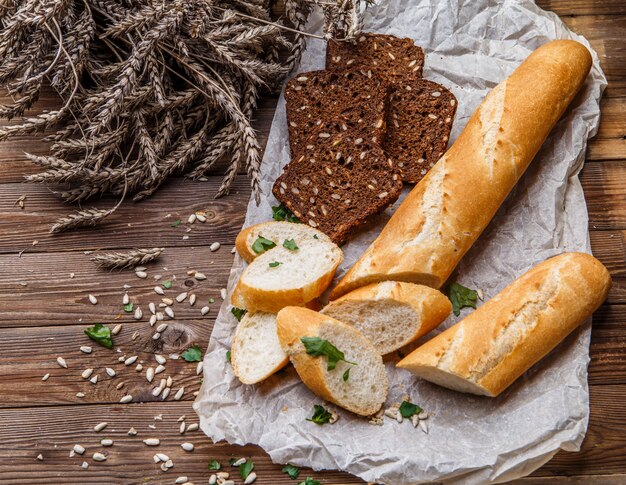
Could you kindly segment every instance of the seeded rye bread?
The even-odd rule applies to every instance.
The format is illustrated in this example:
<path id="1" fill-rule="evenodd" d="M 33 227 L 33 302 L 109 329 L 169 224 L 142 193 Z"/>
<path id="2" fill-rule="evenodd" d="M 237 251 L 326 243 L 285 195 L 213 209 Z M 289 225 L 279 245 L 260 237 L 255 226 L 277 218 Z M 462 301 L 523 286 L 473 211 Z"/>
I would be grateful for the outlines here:
<path id="1" fill-rule="evenodd" d="M 440 84 L 423 79 L 408 79 L 404 81 L 397 81 L 390 97 L 390 103 L 387 132 L 383 147 L 388 156 L 396 162 L 404 181 L 410 183 L 417 183 L 442 156 L 446 150 L 457 106 L 457 100 L 451 92 Z"/>
<path id="2" fill-rule="evenodd" d="M 422 49 L 414 44 L 413 40 L 409 38 L 400 38 L 390 35 L 366 33 L 362 35 L 353 43 L 344 41 L 340 42 L 332 40 L 328 42 L 326 54 L 326 69 L 366 68 L 375 70 L 384 79 L 390 83 L 397 81 L 403 81 L 409 77 L 417 79 L 422 77 L 422 71 L 424 63 L 424 54 Z"/>
<path id="3" fill-rule="evenodd" d="M 381 212 L 398 198 L 402 189 L 401 178 L 392 161 L 388 159 L 380 146 L 361 137 L 340 122 L 322 123 L 317 133 L 310 137 L 299 156 L 289 164 L 273 186 L 274 196 L 293 212 L 301 221 L 324 232 L 337 244 L 343 242 L 353 230 L 364 223 L 368 217 Z"/>
<path id="4" fill-rule="evenodd" d="M 286 109 L 292 158 L 294 158 L 304 146 L 307 140 L 323 122 L 334 120 L 341 121 L 363 137 L 380 144 L 383 140 L 387 115 L 389 86 L 370 70 L 350 70 L 348 71 L 313 71 L 300 74 L 288 82 L 285 89 Z"/>

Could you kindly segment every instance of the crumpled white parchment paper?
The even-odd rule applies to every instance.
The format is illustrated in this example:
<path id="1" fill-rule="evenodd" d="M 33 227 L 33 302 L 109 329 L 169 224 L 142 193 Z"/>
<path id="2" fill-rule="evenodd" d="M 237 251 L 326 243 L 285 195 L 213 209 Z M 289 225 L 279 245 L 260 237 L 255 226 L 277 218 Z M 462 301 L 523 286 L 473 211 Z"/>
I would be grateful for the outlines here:
<path id="1" fill-rule="evenodd" d="M 302 384 L 291 366 L 257 386 L 243 386 L 235 377 L 225 357 L 237 324 L 225 302 L 218 316 L 204 361 L 204 383 L 194 406 L 200 417 L 201 428 L 213 441 L 259 444 L 275 461 L 322 469 L 341 469 L 368 480 L 400 485 L 439 481 L 468 484 L 506 481 L 527 475 L 549 460 L 558 450 L 577 451 L 585 435 L 589 413 L 587 373 L 589 358 L 590 323 L 581 327 L 498 398 L 475 397 L 440 388 L 393 367 L 398 357 L 387 359 L 390 388 L 388 403 L 399 401 L 405 392 L 431 414 L 428 435 L 408 424 L 387 420 L 379 427 L 339 409 L 340 420 L 333 425 L 319 426 L 305 420 L 320 400 Z M 594 65 L 586 84 L 486 231 L 460 264 L 453 279 L 469 287 L 483 289 L 486 300 L 524 272 L 547 257 L 566 251 L 590 251 L 585 200 L 577 175 L 583 164 L 587 139 L 595 134 L 599 121 L 599 101 L 606 82 L 594 51 Z M 555 14 L 543 11 L 529 0 L 392 0 L 367 9 L 363 30 L 413 38 L 426 52 L 424 77 L 440 83 L 452 90 L 460 102 L 451 138 L 456 138 L 479 103 L 495 85 L 510 74 L 534 49 L 554 38 L 570 38 L 590 47 L 586 39 L 569 31 Z M 250 201 L 245 226 L 271 219 L 271 206 L 276 204 L 270 188 L 289 158 L 284 99 L 280 98 L 262 165 L 263 202 L 258 207 Z M 387 221 L 396 204 L 344 247 L 346 257 L 337 277 L 350 267 Z M 299 71 L 324 68 L 324 42 L 310 40 Z M 237 257 L 228 283 L 229 296 L 244 263 Z M 459 320 L 451 316 L 433 335 Z"/>

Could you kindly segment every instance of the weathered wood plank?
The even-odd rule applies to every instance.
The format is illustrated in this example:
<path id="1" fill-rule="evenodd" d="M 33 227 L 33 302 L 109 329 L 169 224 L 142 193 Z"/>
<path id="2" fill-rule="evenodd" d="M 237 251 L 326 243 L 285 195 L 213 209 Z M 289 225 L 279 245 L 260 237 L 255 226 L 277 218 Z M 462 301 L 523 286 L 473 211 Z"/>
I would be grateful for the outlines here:
<path id="1" fill-rule="evenodd" d="M 197 294 L 197 303 L 192 308 L 187 301 L 182 303 L 174 302 L 173 308 L 177 319 L 194 319 L 200 317 L 200 310 L 212 297 L 216 302 L 211 307 L 217 308 L 217 302 L 221 302 L 220 291 L 226 284 L 233 257 L 230 251 L 233 245 L 225 245 L 214 253 L 207 246 L 167 248 L 158 261 L 147 265 L 148 279 L 137 278 L 132 270 L 112 271 L 97 269 L 84 252 L 38 253 L 26 253 L 20 258 L 13 254 L 0 256 L 0 308 L 0 327 L 48 325 L 63 325 L 81 323 L 134 321 L 132 314 L 123 311 L 122 298 L 125 291 L 122 286 L 130 285 L 127 291 L 132 302 L 142 308 L 144 314 L 143 321 L 148 319 L 148 302 L 154 302 L 157 306 L 163 297 L 156 294 L 153 289 L 159 283 L 153 277 L 161 275 L 160 282 L 172 281 L 172 289 L 163 289 L 167 297 L 173 299 L 183 291 Z M 199 281 L 186 274 L 192 270 L 202 272 L 207 276 L 207 280 Z M 92 305 L 88 299 L 89 293 L 97 297 L 98 305 Z M 202 242 L 209 245 L 214 239 L 206 239 Z"/>
<path id="2" fill-rule="evenodd" d="M 615 474 L 611 475 L 596 475 L 562 476 L 560 477 L 556 476 L 534 477 L 536 476 L 527 477 L 510 482 L 510 485 L 559 485 L 563 484 L 574 485 L 623 485 L 626 481 L 626 474 Z"/>
<path id="3" fill-rule="evenodd" d="M 228 465 L 229 458 L 250 457 L 254 463 L 259 485 L 294 484 L 281 470 L 282 466 L 272 464 L 267 455 L 258 448 L 250 446 L 242 447 L 211 443 L 201 431 L 179 434 L 178 417 L 187 415 L 186 424 L 198 422 L 190 402 L 170 402 L 135 405 L 103 405 L 63 407 L 0 411 L 0 443 L 0 483 L 23 484 L 40 484 L 61 483 L 68 484 L 173 483 L 176 477 L 184 475 L 197 484 L 207 484 L 209 473 L 207 465 L 211 459 L 217 459 L 240 484 L 238 470 Z M 324 477 L 324 483 L 345 484 L 363 483 L 345 474 L 334 472 L 317 473 L 302 469 L 302 476 Z M 156 452 L 166 453 L 174 462 L 175 467 L 165 474 L 151 459 Z M 76 442 L 86 448 L 85 455 L 69 458 L 70 451 Z M 161 444 L 157 447 L 146 447 L 141 440 L 149 437 L 160 438 Z M 92 456 L 95 451 L 106 453 L 107 461 L 98 463 L 93 461 Z M 189 454 L 179 447 L 182 442 L 193 442 L 195 450 Z M 105 420 L 110 424 L 100 433 L 93 432 L 93 426 Z M 99 443 L 102 438 L 114 439 L 114 446 L 104 449 Z M 128 436 L 127 432 L 132 426 L 138 431 L 137 436 Z M 90 464 L 86 470 L 80 466 L 84 460 Z M 162 421 L 153 420 L 156 415 L 162 415 Z M 41 453 L 45 460 L 39 461 L 35 458 Z M 157 429 L 149 429 L 152 424 Z"/>
<path id="4" fill-rule="evenodd" d="M 542 9 L 552 11 L 560 16 L 598 15 L 622 15 L 626 14 L 626 6 L 622 0 L 609 0 L 605 2 L 600 2 L 596 0 L 539 0 L 536 2 Z"/>
<path id="5" fill-rule="evenodd" d="M 626 162 L 618 161 L 613 161 L 602 163 L 588 163 L 583 168 L 580 178 L 585 194 L 588 209 L 590 230 L 613 230 L 626 228 L 626 186 L 624 182 L 626 175 Z"/>
<path id="6" fill-rule="evenodd" d="M 280 470 L 281 466 L 271 464 L 267 456 L 258 448 L 249 446 L 244 448 L 222 444 L 213 445 L 199 431 L 180 436 L 176 420 L 183 414 L 187 416 L 187 424 L 197 420 L 189 402 L 171 402 L 135 405 L 98 405 L 51 407 L 0 410 L 0 443 L 0 482 L 9 482 L 14 484 L 55 483 L 62 477 L 64 483 L 135 483 L 140 482 L 171 483 L 176 476 L 186 475 L 197 483 L 205 483 L 207 478 L 206 463 L 214 458 L 226 465 L 227 471 L 234 471 L 227 464 L 229 457 L 252 457 L 259 478 L 257 484 L 293 484 Z M 603 475 L 622 472 L 626 467 L 626 457 L 623 452 L 626 442 L 626 416 L 622 403 L 626 390 L 626 386 L 591 386 L 591 414 L 589 431 L 580 453 L 562 453 L 533 475 L 537 477 L 560 475 Z M 344 474 L 332 472 L 316 473 L 303 470 L 302 476 L 318 476 L 331 485 L 362 483 Z M 156 451 L 168 454 L 175 464 L 175 468 L 165 474 L 151 460 Z M 142 440 L 148 437 L 158 437 L 162 443 L 157 449 L 143 446 Z M 69 458 L 69 452 L 77 442 L 86 448 L 85 455 Z M 104 452 L 109 456 L 106 462 L 94 463 L 90 456 L 96 451 Z M 193 442 L 196 447 L 194 453 L 184 453 L 179 446 L 183 441 Z M 95 433 L 92 428 L 102 420 L 110 423 L 102 433 Z M 101 448 L 99 440 L 106 437 L 115 441 L 112 448 Z M 135 427 L 139 435 L 130 438 L 126 433 L 130 427 Z M 79 467 L 86 460 L 90 465 L 86 471 Z M 35 459 L 40 452 L 45 459 L 42 463 Z M 163 420 L 155 422 L 154 417 L 160 414 Z M 156 429 L 149 429 L 148 425 L 155 425 Z"/>

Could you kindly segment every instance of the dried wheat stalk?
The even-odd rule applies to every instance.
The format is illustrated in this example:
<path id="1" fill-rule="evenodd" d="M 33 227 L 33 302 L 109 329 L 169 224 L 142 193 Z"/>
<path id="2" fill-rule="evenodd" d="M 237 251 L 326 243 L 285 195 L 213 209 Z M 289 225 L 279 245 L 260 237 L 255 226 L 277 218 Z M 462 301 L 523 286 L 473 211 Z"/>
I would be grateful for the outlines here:
<path id="1" fill-rule="evenodd" d="M 133 267 L 153 261 L 159 258 L 164 249 L 165 248 L 153 248 L 149 249 L 137 249 L 122 253 L 122 252 L 99 254 L 90 259 L 97 265 L 102 268 L 115 269 L 120 269 Z"/>
<path id="2" fill-rule="evenodd" d="M 279 88 L 284 78 L 297 64 L 305 46 L 303 34 L 297 33 L 292 43 L 285 35 L 293 29 L 271 19 L 269 0 L 54 0 L 4 0 L 0 9 L 0 79 L 15 102 L 0 108 L 0 118 L 22 117 L 37 100 L 43 86 L 47 83 L 61 96 L 62 108 L 25 119 L 18 124 L 0 127 L 0 141 L 54 127 L 55 132 L 44 138 L 52 143 L 48 156 L 27 156 L 44 170 L 25 179 L 30 182 L 52 184 L 54 193 L 67 202 L 81 202 L 107 193 L 122 197 L 131 193 L 136 200 L 151 195 L 170 176 L 181 173 L 200 178 L 215 169 L 221 159 L 230 161 L 217 196 L 227 195 L 239 168 L 246 171 L 258 201 L 260 148 L 250 122 L 259 94 Z M 323 8 L 326 20 L 325 34 L 352 39 L 358 31 L 361 0 L 287 0 L 286 15 L 296 32 L 302 31 L 313 8 Z M 81 210 L 58 220 L 51 228 L 52 233 L 97 223 L 115 212 L 115 208 Z M 278 52 L 287 48 L 289 57 L 281 63 Z"/>

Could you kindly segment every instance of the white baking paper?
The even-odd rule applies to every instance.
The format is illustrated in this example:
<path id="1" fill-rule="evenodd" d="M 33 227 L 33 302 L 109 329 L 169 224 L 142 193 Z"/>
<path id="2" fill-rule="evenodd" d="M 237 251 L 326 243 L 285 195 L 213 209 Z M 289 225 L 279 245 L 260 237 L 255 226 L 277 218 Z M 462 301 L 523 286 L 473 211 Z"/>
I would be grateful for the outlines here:
<path id="1" fill-rule="evenodd" d="M 306 388 L 290 366 L 256 387 L 243 385 L 235 378 L 226 357 L 237 323 L 225 302 L 218 316 L 204 361 L 204 383 L 195 404 L 202 430 L 214 441 L 259 444 L 275 461 L 322 469 L 342 469 L 368 481 L 399 485 L 439 481 L 468 484 L 506 481 L 527 475 L 549 460 L 558 450 L 577 451 L 585 435 L 589 411 L 587 373 L 589 358 L 590 323 L 581 327 L 498 398 L 477 397 L 446 390 L 395 369 L 396 355 L 386 361 L 391 386 L 387 404 L 400 400 L 404 393 L 430 413 L 428 435 L 409 424 L 386 419 L 384 426 L 375 426 L 340 409 L 336 424 L 320 426 L 306 421 L 319 399 Z M 585 200 L 577 175 L 583 164 L 587 139 L 595 134 L 599 121 L 599 101 L 606 82 L 594 52 L 594 65 L 586 84 L 484 234 L 463 260 L 452 279 L 470 287 L 483 289 L 486 300 L 535 264 L 563 251 L 590 251 Z M 488 91 L 512 72 L 534 49 L 555 38 L 575 39 L 590 48 L 586 40 L 568 30 L 556 15 L 541 10 L 529 0 L 444 0 L 394 0 L 366 9 L 364 30 L 411 38 L 427 52 L 423 76 L 451 88 L 459 103 L 451 140 L 455 139 Z M 270 192 L 273 182 L 289 159 L 284 99 L 280 98 L 262 165 L 262 203 L 257 207 L 251 200 L 244 225 L 271 220 L 271 205 L 277 205 Z M 397 203 L 343 248 L 346 256 L 338 277 L 355 261 L 384 225 Z M 324 68 L 324 42 L 310 41 L 299 71 Z M 229 296 L 244 263 L 236 258 L 229 283 Z M 430 337 L 459 320 L 452 316 Z"/>

